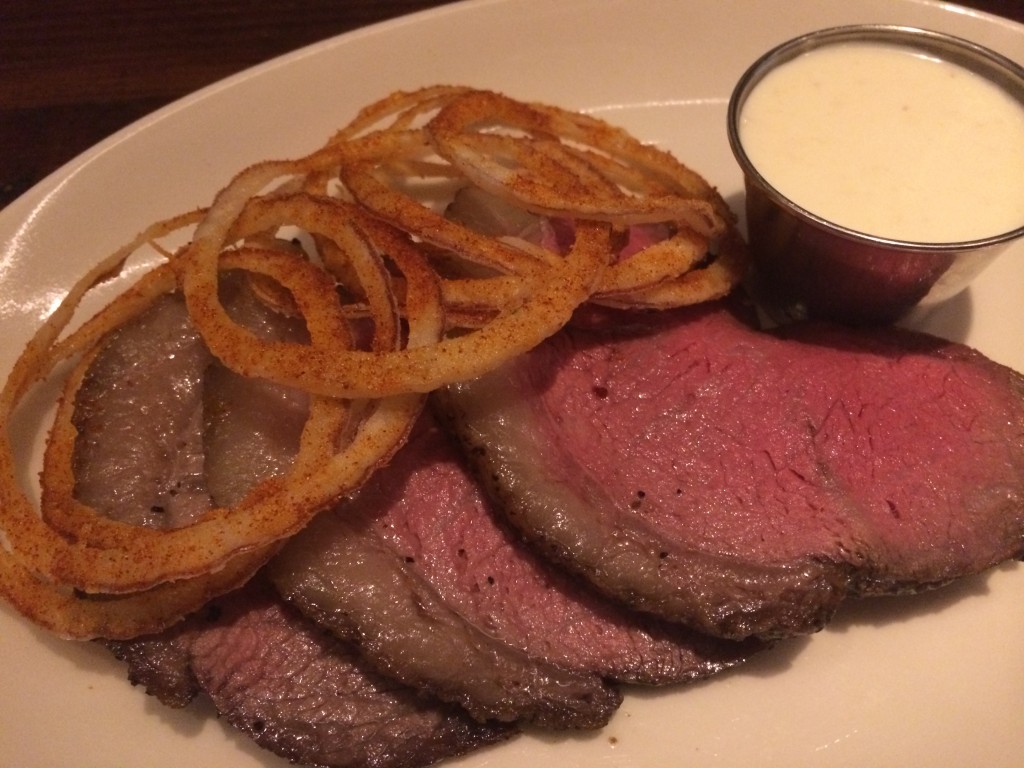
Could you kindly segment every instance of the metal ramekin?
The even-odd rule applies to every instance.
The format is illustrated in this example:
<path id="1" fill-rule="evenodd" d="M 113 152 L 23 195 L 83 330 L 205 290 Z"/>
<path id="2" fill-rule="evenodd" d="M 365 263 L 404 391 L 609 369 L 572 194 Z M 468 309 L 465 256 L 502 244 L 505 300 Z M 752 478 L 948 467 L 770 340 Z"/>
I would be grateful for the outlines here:
<path id="1" fill-rule="evenodd" d="M 926 243 L 895 240 L 854 231 L 821 218 L 780 193 L 759 172 L 744 151 L 739 134 L 740 115 L 748 94 L 771 69 L 811 49 L 843 42 L 877 42 L 907 46 L 961 65 L 994 81 L 1024 103 L 1024 67 L 984 47 L 950 35 L 909 27 L 882 25 L 855 25 L 818 30 L 781 44 L 755 61 L 736 84 L 728 107 L 728 138 L 745 178 L 748 237 L 755 265 L 754 285 L 778 319 L 816 317 L 855 323 L 881 323 L 897 321 L 914 309 L 933 306 L 959 293 L 1010 243 L 1024 238 L 1024 221 L 1016 229 L 985 238 L 953 243 Z"/>

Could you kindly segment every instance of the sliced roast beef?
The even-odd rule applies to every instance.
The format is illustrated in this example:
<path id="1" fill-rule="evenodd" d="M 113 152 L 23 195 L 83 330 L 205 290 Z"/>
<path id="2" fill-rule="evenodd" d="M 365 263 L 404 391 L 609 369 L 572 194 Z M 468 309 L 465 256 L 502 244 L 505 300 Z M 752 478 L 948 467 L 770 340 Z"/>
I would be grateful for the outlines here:
<path id="1" fill-rule="evenodd" d="M 352 647 L 313 624 L 285 604 L 267 584 L 258 583 L 217 600 L 179 626 L 160 635 L 109 644 L 118 656 L 128 662 L 130 679 L 171 706 L 183 706 L 200 692 L 207 694 L 227 721 L 265 748 L 299 764 L 337 768 L 412 768 L 431 764 L 510 737 L 515 733 L 510 725 L 476 723 L 456 707 L 441 705 L 372 671 Z"/>
<path id="2" fill-rule="evenodd" d="M 582 674 L 527 656 L 523 651 L 487 634 L 448 604 L 432 585 L 400 558 L 368 522 L 341 508 L 322 515 L 291 541 L 270 566 L 271 575 L 281 593 L 320 625 L 356 642 L 364 656 L 380 671 L 405 683 L 461 705 L 478 720 L 525 721 L 547 728 L 596 728 L 604 725 L 620 704 L 621 695 L 594 674 Z"/>
<path id="3" fill-rule="evenodd" d="M 93 362 L 76 398 L 76 497 L 108 516 L 132 524 L 171 529 L 188 523 L 210 508 L 210 500 L 203 477 L 202 408 L 202 377 L 213 358 L 197 334 L 180 299 L 169 296 L 111 335 Z"/>
<path id="4" fill-rule="evenodd" d="M 188 705 L 202 692 L 191 667 L 189 652 L 190 643 L 197 627 L 201 626 L 202 620 L 194 616 L 159 634 L 133 638 L 129 640 L 97 640 L 127 666 L 128 678 L 132 685 L 143 687 L 147 693 L 171 708 L 180 708 Z"/>
<path id="5" fill-rule="evenodd" d="M 242 376 L 220 365 L 212 365 L 206 370 L 203 380 L 203 411 L 204 481 L 213 502 L 219 506 L 230 506 L 239 503 L 257 479 L 285 474 L 298 450 L 301 433 L 308 414 L 309 401 L 307 393 L 259 379 Z"/>
<path id="6" fill-rule="evenodd" d="M 347 503 L 334 516 L 326 515 L 299 538 L 273 568 L 282 592 L 305 613 L 340 636 L 357 640 L 364 656 L 389 676 L 460 704 L 480 720 L 527 721 L 552 728 L 591 728 L 605 724 L 622 698 L 589 669 L 581 674 L 535 659 L 484 632 L 460 615 L 369 527 L 355 524 Z M 286 391 L 214 367 L 205 375 L 207 479 L 212 497 L 221 505 L 237 501 L 256 477 L 286 468 L 294 455 L 305 412 L 304 404 L 293 404 Z M 372 487 L 389 484 L 388 475 Z M 268 422 L 278 425 L 273 430 L 260 426 Z M 254 402 L 268 405 L 254 412 Z"/>
<path id="7" fill-rule="evenodd" d="M 759 648 L 761 644 L 720 641 L 675 625 L 656 622 L 615 604 L 528 550 L 490 507 L 450 439 L 430 415 L 423 416 L 402 452 L 335 514 L 317 521 L 273 563 L 274 578 L 290 596 L 338 615 L 357 632 L 401 637 L 391 650 L 380 648 L 389 668 L 400 668 L 399 674 L 426 676 L 419 684 L 448 691 L 456 698 L 498 696 L 502 701 L 522 694 L 522 673 L 508 667 L 490 671 L 473 660 L 453 658 L 455 636 L 467 634 L 465 657 L 491 645 L 468 634 L 469 630 L 437 632 L 424 621 L 422 604 L 412 616 L 417 625 L 398 634 L 379 612 L 380 600 L 367 585 L 368 576 L 345 549 L 344 541 L 375 535 L 380 549 L 408 580 L 458 614 L 458 620 L 532 658 L 584 676 L 627 682 L 671 683 L 705 677 L 738 663 Z M 431 642 L 409 640 L 423 632 Z M 481 681 L 467 673 L 478 669 Z M 386 641 L 363 640 L 382 647 Z M 524 691 L 535 697 L 544 691 Z M 511 682 L 502 676 L 515 672 Z M 415 665 L 424 671 L 407 672 Z"/>
<path id="8" fill-rule="evenodd" d="M 167 466 L 179 466 L 178 455 L 189 456 L 196 499 L 189 509 L 199 515 L 213 504 L 228 505 L 236 502 L 256 479 L 287 469 L 294 454 L 308 405 L 304 397 L 287 389 L 235 375 L 212 360 L 191 328 L 177 297 L 169 297 L 111 339 L 102 357 L 144 356 L 149 331 L 155 323 L 169 326 L 168 337 L 183 337 L 192 354 L 179 356 L 185 371 L 168 365 L 97 366 L 90 372 L 88 390 L 92 419 L 81 426 L 95 432 L 129 432 L 131 423 L 144 415 L 147 439 L 158 438 L 166 445 L 161 452 L 145 455 L 99 439 L 87 443 L 93 450 L 78 453 L 78 469 L 109 478 L 111 465 L 127 477 L 145 476 L 149 471 L 174 479 Z M 494 691 L 502 687 L 500 705 L 486 703 L 472 709 L 478 719 L 528 720 L 556 727 L 595 727 L 605 723 L 622 698 L 594 674 L 581 675 L 527 658 L 524 654 L 480 633 L 438 600 L 434 616 L 466 628 L 479 666 L 462 668 L 461 673 Z M 151 648 L 142 643 L 120 645 L 118 653 L 134 663 L 131 675 L 172 701 L 191 694 L 175 688 L 190 680 L 184 671 L 179 681 L 165 674 L 169 664 L 156 673 L 146 667 L 155 659 L 171 661 L 180 655 L 180 643 L 194 643 L 188 633 L 155 640 Z M 378 567 L 365 578 L 382 596 L 396 575 L 390 553 L 375 560 L 381 551 L 376 536 L 349 536 L 338 544 L 348 550 L 353 563 Z M 111 497 L 119 486 L 103 481 L 89 484 L 96 507 L 117 514 L 155 504 L 152 492 L 129 500 Z M 412 625 L 381 603 L 371 603 L 368 611 L 390 637 L 400 635 Z M 429 657 L 429 665 L 450 675 L 455 653 L 464 649 L 467 635 L 458 631 L 439 633 L 419 622 L 436 643 L 451 637 L 452 666 L 439 657 Z M 400 581 L 391 596 L 398 604 L 412 605 L 417 617 L 422 617 L 427 598 L 415 583 Z M 123 381 L 126 369 L 140 395 L 132 399 L 131 407 L 112 407 L 104 395 Z M 231 305 L 236 315 L 245 309 L 249 326 L 254 315 L 264 333 L 273 333 L 272 323 L 241 303 L 247 293 L 239 289 Z M 369 642 L 363 648 L 391 677 L 410 678 L 381 662 Z M 331 625 L 321 603 L 303 603 L 308 613 Z M 138 518 L 145 525 L 165 525 L 166 514 Z M 230 709 L 221 712 L 231 722 L 246 720 Z M 171 436 L 161 430 L 185 421 L 188 429 L 175 427 Z M 234 697 L 221 698 L 223 706 L 234 706 Z M 261 684 L 256 678 L 248 681 L 253 688 Z"/>
<path id="9" fill-rule="evenodd" d="M 198 633 L 191 645 L 191 663 L 196 679 L 230 723 L 266 748 L 302 765 L 411 768 L 430 764 L 509 737 L 515 732 L 505 725 L 476 723 L 456 707 L 446 707 L 374 672 L 359 656 L 356 649 L 309 622 L 283 603 L 269 588 L 242 598 L 225 601 L 221 617 Z"/>
<path id="10" fill-rule="evenodd" d="M 513 524 L 551 555 L 586 577 L 606 593 L 643 610 L 726 637 L 791 635 L 821 628 L 845 595 L 919 589 L 979 571 L 1024 552 L 1024 378 L 968 349 L 924 335 L 890 329 L 853 331 L 822 325 L 795 326 L 774 334 L 755 329 L 730 308 L 719 304 L 656 314 L 602 313 L 574 325 L 500 371 L 448 389 L 445 406 L 475 467 Z"/>
<path id="11" fill-rule="evenodd" d="M 351 647 L 321 630 L 283 603 L 271 588 L 262 584 L 219 598 L 192 617 L 159 635 L 105 644 L 128 665 L 128 678 L 170 706 L 184 706 L 201 693 L 208 694 L 223 717 L 269 750 L 304 764 L 319 766 L 423 766 L 511 736 L 510 726 L 476 723 L 464 713 L 372 672 Z M 230 504 L 256 479 L 286 468 L 308 405 L 299 393 L 235 375 L 216 364 L 192 329 L 179 296 L 168 296 L 109 338 L 90 369 L 77 401 L 76 494 L 110 517 L 149 527 L 176 527 L 192 521 L 215 503 Z M 300 333 L 234 285 L 231 309 L 261 333 L 278 335 Z"/>
<path id="12" fill-rule="evenodd" d="M 211 507 L 211 485 L 225 496 L 240 493 L 236 485 L 282 469 L 272 458 L 274 441 L 286 441 L 301 428 L 307 406 L 304 394 L 235 376 L 217 364 L 190 321 L 180 295 L 162 296 L 152 307 L 109 335 L 93 362 L 76 398 L 76 497 L 107 516 L 131 524 L 171 529 L 191 523 Z M 302 323 L 274 312 L 256 298 L 243 281 L 229 276 L 225 283 L 225 300 L 233 316 L 259 335 L 287 339 L 305 338 Z M 222 417 L 222 401 L 247 398 L 249 406 Z M 214 395 L 210 395 L 209 379 L 214 382 Z"/>

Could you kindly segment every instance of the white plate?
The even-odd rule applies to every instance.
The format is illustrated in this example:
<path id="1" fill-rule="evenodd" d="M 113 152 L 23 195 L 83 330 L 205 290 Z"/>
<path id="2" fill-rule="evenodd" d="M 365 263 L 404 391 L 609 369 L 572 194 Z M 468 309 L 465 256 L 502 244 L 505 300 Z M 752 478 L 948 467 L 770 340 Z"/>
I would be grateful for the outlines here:
<path id="1" fill-rule="evenodd" d="M 28 334 L 74 277 L 150 220 L 206 203 L 233 172 L 256 159 L 297 155 L 318 145 L 359 106 L 398 88 L 447 81 L 497 88 L 514 95 L 595 111 L 676 152 L 739 203 L 740 179 L 724 135 L 726 102 L 733 83 L 754 58 L 777 42 L 815 28 L 853 22 L 899 22 L 960 34 L 1019 60 L 1024 59 L 1024 26 L 950 6 L 905 0 L 485 0 L 458 4 L 356 32 L 294 53 L 204 90 L 119 133 L 71 163 L 0 213 L 0 315 L 5 337 L 0 366 L 5 371 Z M 1024 759 L 1024 611 L 1019 607 L 1024 568 L 1009 566 L 938 593 L 852 605 L 824 633 L 785 645 L 735 672 L 686 689 L 631 693 L 607 729 L 590 735 L 523 737 L 455 762 L 459 766 L 770 766 L 1012 766 Z M 99 648 L 51 639 L 2 606 L 0 623 L 0 764 L 17 768 L 144 766 L 148 768 L 283 768 L 287 763 L 261 751 L 217 722 L 206 705 L 172 712 L 126 684 L 123 668 Z M 970 344 L 1003 363 L 1023 371 L 1024 254 L 1017 250 L 989 269 L 974 287 L 923 322 L 929 330 Z"/>

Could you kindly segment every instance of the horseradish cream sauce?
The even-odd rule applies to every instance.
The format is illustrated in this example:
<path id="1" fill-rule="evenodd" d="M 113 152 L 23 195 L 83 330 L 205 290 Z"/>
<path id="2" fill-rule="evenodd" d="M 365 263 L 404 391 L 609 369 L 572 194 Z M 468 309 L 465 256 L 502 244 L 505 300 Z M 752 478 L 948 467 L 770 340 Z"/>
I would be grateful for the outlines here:
<path id="1" fill-rule="evenodd" d="M 849 229 L 884 238 L 916 242 L 960 242 L 1004 234 L 1024 225 L 1024 104 L 996 84 L 959 65 L 911 49 L 883 43 L 845 42 L 810 50 L 771 70 L 750 92 L 740 113 L 739 134 L 748 158 L 765 180 L 784 196 L 813 214 Z"/>

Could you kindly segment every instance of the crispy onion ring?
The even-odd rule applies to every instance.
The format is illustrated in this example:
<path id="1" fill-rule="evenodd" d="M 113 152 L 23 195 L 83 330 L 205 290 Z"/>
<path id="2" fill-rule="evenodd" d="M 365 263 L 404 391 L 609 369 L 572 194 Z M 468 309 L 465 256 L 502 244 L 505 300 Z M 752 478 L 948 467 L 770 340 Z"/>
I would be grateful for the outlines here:
<path id="1" fill-rule="evenodd" d="M 296 533 L 320 510 L 360 484 L 370 472 L 396 450 L 420 408 L 420 397 L 404 395 L 378 402 L 375 410 L 357 429 L 351 443 L 336 456 L 322 457 L 326 441 L 316 441 L 319 462 L 302 477 L 270 478 L 257 485 L 235 509 L 213 509 L 197 523 L 177 530 L 159 531 L 128 525 L 102 517 L 73 499 L 73 429 L 68 412 L 55 425 L 51 442 L 51 477 L 60 478 L 61 493 L 52 495 L 48 502 L 69 504 L 65 513 L 49 512 L 48 517 L 72 521 L 76 539 L 70 542 L 33 515 L 31 521 L 23 516 L 20 525 L 4 529 L 16 552 L 23 552 L 26 566 L 61 583 L 89 592 L 119 593 L 146 589 L 162 582 L 197 576 L 221 567 L 229 558 Z M 332 284 L 324 280 L 324 273 L 296 255 L 283 252 L 240 252 L 223 257 L 225 268 L 245 268 L 273 277 L 288 288 L 304 311 L 313 340 L 320 343 L 337 337 L 333 329 L 339 318 Z M 309 418 L 314 419 L 323 411 L 313 407 Z"/>
<path id="2" fill-rule="evenodd" d="M 593 117 L 460 86 L 435 86 L 391 95 L 367 107 L 310 156 L 254 164 L 230 180 L 208 207 L 156 223 L 83 276 L 18 357 L 0 398 L 0 594 L 36 623 L 67 636 L 124 638 L 164 628 L 212 597 L 244 583 L 285 539 L 362 482 L 402 445 L 428 391 L 484 373 L 554 334 L 585 301 L 623 307 L 669 307 L 715 298 L 732 290 L 745 272 L 746 256 L 731 213 L 717 192 L 699 175 L 670 156 Z M 158 297 L 176 290 L 183 294 L 190 318 L 213 354 L 236 373 L 301 388 L 312 396 L 297 455 L 287 473 L 257 482 L 237 505 L 212 509 L 194 524 L 161 532 L 112 520 L 74 498 L 74 398 L 104 337 L 142 312 Z M 443 192 L 472 184 L 536 216 L 571 220 L 574 242 L 558 251 L 522 239 L 486 236 L 443 216 Z M 12 414 L 36 382 L 52 375 L 62 363 L 69 369 L 45 453 L 40 511 L 20 487 L 10 429 Z M 265 340 L 231 318 L 218 295 L 224 271 L 240 270 L 268 303 L 305 321 L 309 343 Z M 85 294 L 120 271 L 128 257 L 149 242 L 167 258 L 75 331 L 62 338 Z M 650 222 L 669 225 L 669 236 L 626 258 L 617 257 L 613 232 Z M 190 242 L 177 253 L 164 252 L 155 241 L 193 226 Z M 357 346 L 351 322 L 355 317 L 373 326 L 369 344 Z M 296 229 L 313 245 L 282 246 L 280 231 Z"/>
<path id="3" fill-rule="evenodd" d="M 521 247 L 488 246 L 487 239 L 426 207 L 400 189 L 409 178 L 411 162 L 425 163 L 433 151 L 452 163 L 450 168 L 432 159 L 429 172 L 439 178 L 461 175 L 503 200 L 544 216 L 606 219 L 620 227 L 647 220 L 671 223 L 675 235 L 609 267 L 595 292 L 594 301 L 613 301 L 618 306 L 662 307 L 714 298 L 735 286 L 745 271 L 730 260 L 724 267 L 688 276 L 688 272 L 704 262 L 720 240 L 735 237 L 735 219 L 724 200 L 703 178 L 664 151 L 643 144 L 617 128 L 593 118 L 542 105 L 525 104 L 491 92 L 460 89 L 434 89 L 418 94 L 400 94 L 368 109 L 367 123 L 389 112 L 404 110 L 391 126 L 368 136 L 373 147 L 348 156 L 338 169 L 342 183 L 364 207 L 418 238 L 501 272 L 491 279 L 445 279 L 442 286 L 453 317 L 463 324 L 483 324 L 502 303 L 516 300 L 517 275 L 533 273 L 546 259 Z M 438 111 L 418 130 L 408 115 L 419 117 L 433 109 Z M 415 172 L 429 173 L 422 164 Z"/>
<path id="4" fill-rule="evenodd" d="M 228 561 L 223 568 L 198 578 L 163 584 L 146 591 L 116 596 L 90 596 L 43 580 L 19 563 L 16 557 L 0 548 L 0 592 L 20 613 L 40 626 L 68 639 L 89 640 L 98 638 L 115 639 L 129 639 L 140 635 L 156 633 L 176 623 L 214 598 L 246 583 L 252 576 L 276 551 L 275 546 L 269 550 L 257 550 Z"/>
<path id="5" fill-rule="evenodd" d="M 59 492 L 49 491 L 49 504 L 70 504 L 68 513 L 46 515 L 61 521 L 59 529 L 48 526 L 34 511 L 15 481 L 13 456 L 8 435 L 0 447 L 0 466 L 5 477 L 2 492 L 3 529 L 12 553 L 2 552 L 3 588 L 9 600 L 38 622 L 68 636 L 128 636 L 169 624 L 213 595 L 242 583 L 272 552 L 277 540 L 294 532 L 318 510 L 358 484 L 402 442 L 422 403 L 418 395 L 404 395 L 377 401 L 345 450 L 335 451 L 338 429 L 344 425 L 337 408 L 312 408 L 310 420 L 316 427 L 305 431 L 295 474 L 288 481 L 272 480 L 259 484 L 235 510 L 214 510 L 198 523 L 177 531 L 159 532 L 111 521 L 73 501 L 72 494 L 70 407 L 56 422 L 48 453 L 51 485 L 55 477 Z M 284 282 L 316 322 L 310 323 L 319 342 L 324 342 L 325 329 L 339 328 L 332 283 L 323 281 L 323 274 L 294 254 L 249 250 L 224 255 L 224 268 L 250 268 Z M 98 339 L 100 326 L 114 327 L 147 306 L 151 299 L 172 287 L 167 267 L 158 268 L 83 328 L 76 338 Z M 440 335 L 443 325 L 438 289 L 429 272 L 422 269 L 412 282 L 411 300 L 418 305 L 409 336 L 411 344 L 429 343 Z M 42 375 L 57 362 L 57 356 L 83 346 L 81 342 L 50 347 L 54 354 L 44 354 L 36 344 L 27 348 L 34 365 L 15 366 L 21 374 L 10 378 L 0 401 L 7 412 L 27 388 L 24 381 Z M 70 588 L 103 592 L 102 599 L 85 599 Z M 45 325 L 38 336 L 55 339 L 57 323 Z M 162 608 L 145 610 L 147 603 L 159 594 Z M 83 288 L 96 282 L 92 274 L 81 282 Z M 315 296 L 331 296 L 317 308 Z M 335 402 L 319 399 L 321 407 Z M 377 284 L 385 279 L 377 269 Z"/>
<path id="6" fill-rule="evenodd" d="M 482 327 L 464 335 L 447 337 L 428 347 L 411 347 L 386 353 L 336 349 L 329 345 L 264 342 L 236 324 L 229 316 L 218 295 L 218 258 L 230 237 L 244 235 L 249 227 L 260 230 L 289 223 L 324 235 L 366 215 L 349 205 L 298 195 L 283 199 L 252 221 L 239 218 L 246 202 L 242 201 L 237 214 L 231 215 L 239 189 L 252 185 L 252 179 L 243 172 L 213 205 L 184 255 L 175 263 L 191 317 L 212 352 L 234 371 L 324 395 L 351 398 L 377 397 L 408 392 L 426 393 L 451 382 L 480 375 L 532 347 L 561 328 L 578 306 L 590 297 L 607 262 L 607 232 L 604 226 L 581 221 L 573 249 L 548 269 L 526 282 L 526 298 Z M 397 251 L 411 247 L 394 238 L 385 245 Z M 381 232 L 366 232 L 373 237 Z M 247 225 L 239 231 L 239 222 Z"/>
<path id="7" fill-rule="evenodd" d="M 681 275 L 688 274 L 707 255 L 709 244 L 707 239 L 689 230 L 684 229 L 663 240 L 653 244 L 634 254 L 609 266 L 591 300 L 598 301 L 606 297 L 628 295 L 632 292 L 641 291 L 663 284 Z"/>
<path id="8" fill-rule="evenodd" d="M 75 544 L 98 548 L 126 548 L 145 538 L 161 538 L 165 532 L 123 523 L 106 518 L 75 498 L 74 454 L 77 431 L 73 421 L 76 396 L 91 363 L 101 347 L 98 343 L 82 356 L 67 378 L 44 455 L 41 517 L 46 524 Z M 297 255 L 256 249 L 227 253 L 222 262 L 223 269 L 248 267 L 267 277 L 286 276 L 289 286 L 311 315 L 318 319 L 317 333 L 331 335 L 342 343 L 348 339 L 347 328 L 332 295 L 333 287 L 317 269 L 297 267 Z M 104 313 L 115 316 L 118 325 L 130 320 L 139 312 L 149 307 L 156 298 L 174 288 L 173 273 L 166 264 L 145 275 L 132 290 L 121 295 L 105 308 Z M 314 400 L 306 428 L 322 432 L 321 418 L 335 424 L 334 408 Z M 320 298 L 319 306 L 314 306 L 310 296 Z M 84 584 L 71 582 L 79 589 L 88 589 Z M 311 282 L 300 288 L 303 279 Z M 13 538 L 17 542 L 19 534 L 16 530 Z"/>
<path id="9" fill-rule="evenodd" d="M 467 86 L 431 85 L 410 92 L 396 91 L 360 109 L 356 116 L 327 141 L 327 146 L 346 145 L 357 139 L 414 129 L 428 117 L 455 98 L 473 90 Z"/>
<path id="10" fill-rule="evenodd" d="M 595 304 L 625 309 L 635 308 L 662 309 L 691 305 L 722 298 L 729 294 L 745 277 L 749 264 L 746 245 L 736 232 L 731 234 L 720 242 L 719 250 L 712 261 L 706 266 L 686 272 L 678 277 L 655 285 L 620 294 L 610 292 L 596 296 L 592 300 Z"/>
<path id="11" fill-rule="evenodd" d="M 193 223 L 203 214 L 199 210 L 153 224 L 126 245 L 98 264 L 74 285 L 65 299 L 36 333 L 16 362 L 0 395 L 0 423 L 6 425 L 0 434 L 0 543 L 0 594 L 21 614 L 54 633 L 71 639 L 128 638 L 161 630 L 202 606 L 210 599 L 243 584 L 273 554 L 260 549 L 227 562 L 222 569 L 193 580 L 164 584 L 141 593 L 95 599 L 29 569 L 10 548 L 11 517 L 35 517 L 31 502 L 21 490 L 16 475 L 14 452 L 8 427 L 12 411 L 37 379 L 44 378 L 55 365 L 93 344 L 120 321 L 118 315 L 126 309 L 130 314 L 149 304 L 155 295 L 173 290 L 175 284 L 169 271 L 144 281 L 145 285 L 133 287 L 119 298 L 120 309 L 106 308 L 69 338 L 58 341 L 58 336 L 70 321 L 75 309 L 87 292 L 120 271 L 128 257 L 143 244 Z"/>
<path id="12" fill-rule="evenodd" d="M 497 195 L 510 195 L 533 212 L 551 216 L 572 216 L 621 224 L 680 221 L 709 238 L 724 233 L 727 219 L 714 191 L 703 178 L 665 153 L 644 145 L 626 132 L 596 118 L 550 106 L 523 103 L 490 91 L 473 91 L 450 101 L 426 127 L 437 151 L 480 188 Z M 546 184 L 550 169 L 561 165 L 580 183 L 570 186 Z M 498 136 L 484 131 L 500 128 L 513 129 L 527 134 Z"/>

